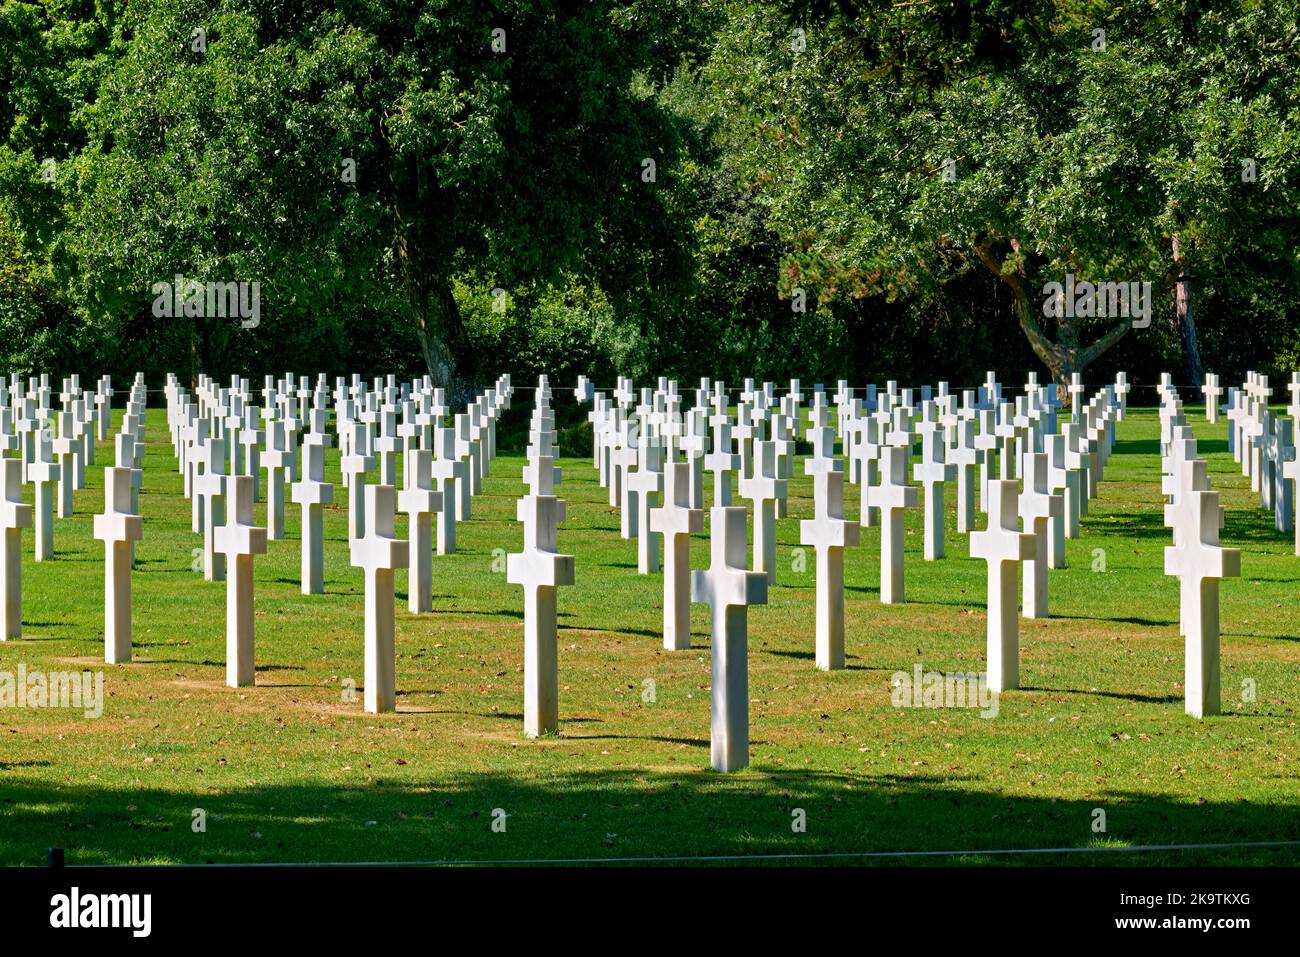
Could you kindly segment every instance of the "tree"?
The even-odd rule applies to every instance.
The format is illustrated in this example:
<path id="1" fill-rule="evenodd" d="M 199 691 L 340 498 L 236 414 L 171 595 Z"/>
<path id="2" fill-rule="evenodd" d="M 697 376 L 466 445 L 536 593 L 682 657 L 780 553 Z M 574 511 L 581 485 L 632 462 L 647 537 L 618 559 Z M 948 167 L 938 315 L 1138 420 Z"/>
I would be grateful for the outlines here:
<path id="1" fill-rule="evenodd" d="M 153 284 L 173 280 L 261 282 L 266 321 L 254 330 L 195 319 L 189 334 L 197 359 L 321 356 L 322 336 L 367 309 L 399 317 L 436 380 L 448 383 L 465 340 L 452 287 L 456 276 L 471 269 L 509 286 L 551 282 L 572 274 L 639 277 L 678 237 L 668 205 L 678 144 L 672 122 L 648 91 L 677 58 L 661 43 L 689 5 L 671 0 L 580 2 L 576 0 L 315 0 L 232 5 L 175 0 L 117 1 L 96 22 L 108 38 L 73 71 L 95 79 L 90 90 L 63 90 L 46 110 L 68 112 L 77 135 L 59 154 L 58 202 L 47 208 L 15 202 L 15 219 L 92 320 L 132 335 L 161 335 L 150 311 Z M 24 17 L 29 43 L 56 36 L 65 25 L 49 11 Z M 35 155 L 9 152 L 10 167 L 35 182 Z"/>
<path id="2" fill-rule="evenodd" d="M 1116 313 L 1118 290 L 1064 304 L 1052 284 L 1149 282 L 1154 306 L 1178 323 L 1190 380 L 1199 377 L 1187 279 L 1248 253 L 1278 263 L 1279 271 L 1259 281 L 1295 283 L 1297 132 L 1286 120 L 1300 101 L 1294 6 L 1278 1 L 1220 3 L 1147 0 L 1090 25 L 1086 3 L 833 3 L 795 4 L 804 26 L 794 27 L 778 7 L 738 8 L 710 66 L 729 148 L 746 157 L 746 175 L 787 245 L 782 288 L 813 287 L 821 297 L 909 294 L 937 286 L 970 269 L 985 269 L 1009 289 L 1018 326 L 1056 381 L 1065 382 L 1150 318 Z M 1000 33 L 989 17 L 1000 10 L 1015 16 Z M 1242 158 L 1254 158 L 1255 181 L 1242 181 Z M 905 19 L 907 41 L 883 41 Z M 1172 290 L 1183 279 L 1184 307 L 1174 310 Z M 959 31 L 961 9 L 979 29 Z"/>

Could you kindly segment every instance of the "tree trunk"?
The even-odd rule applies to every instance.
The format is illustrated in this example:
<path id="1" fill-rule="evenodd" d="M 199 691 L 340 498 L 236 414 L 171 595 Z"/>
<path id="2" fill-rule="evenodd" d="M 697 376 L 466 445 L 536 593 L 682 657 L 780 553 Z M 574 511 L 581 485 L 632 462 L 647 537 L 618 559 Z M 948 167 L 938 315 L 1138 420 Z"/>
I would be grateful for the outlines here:
<path id="1" fill-rule="evenodd" d="M 1190 272 L 1183 257 L 1179 238 L 1175 234 L 1172 238 L 1172 247 L 1174 262 L 1179 268 L 1179 274 L 1174 284 L 1175 325 L 1181 342 L 1184 375 L 1189 385 L 1198 388 L 1204 384 L 1204 372 L 1200 356 L 1193 310 Z"/>
<path id="2" fill-rule="evenodd" d="M 974 251 L 981 262 L 1011 289 L 1014 299 L 1014 310 L 1019 324 L 1035 353 L 1048 369 L 1059 388 L 1067 388 L 1073 373 L 1082 371 L 1124 337 L 1131 327 L 1131 320 L 1126 317 L 1114 324 L 1092 345 L 1083 348 L 1080 342 L 1080 331 L 1077 319 L 1064 317 L 1057 324 L 1057 334 L 1060 341 L 1053 341 L 1043 330 L 1035 313 L 1035 304 L 1026 287 L 1023 275 L 1017 272 L 1007 272 L 1002 267 L 1002 261 L 993 254 L 991 240 L 985 239 L 975 246 Z"/>
<path id="3" fill-rule="evenodd" d="M 466 340 L 464 327 L 450 281 L 439 277 L 429 286 L 408 275 L 408 300 L 412 321 L 427 370 L 436 386 L 451 389 L 456 367 L 456 352 L 464 352 Z"/>
<path id="4" fill-rule="evenodd" d="M 189 323 L 190 331 L 190 386 L 191 392 L 198 392 L 198 378 L 202 370 L 199 322 L 198 318 L 191 318 Z"/>

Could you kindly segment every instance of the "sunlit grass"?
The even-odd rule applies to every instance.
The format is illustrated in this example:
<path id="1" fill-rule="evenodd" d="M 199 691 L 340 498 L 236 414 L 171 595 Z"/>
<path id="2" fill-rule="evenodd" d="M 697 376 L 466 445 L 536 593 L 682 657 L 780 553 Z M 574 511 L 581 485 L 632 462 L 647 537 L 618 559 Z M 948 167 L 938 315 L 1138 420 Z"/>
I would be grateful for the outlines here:
<path id="1" fill-rule="evenodd" d="M 0 710 L 0 863 L 42 863 L 47 846 L 64 845 L 70 863 L 530 859 L 1072 847 L 1300 839 L 1297 708 L 1300 691 L 1300 565 L 1290 537 L 1276 532 L 1226 451 L 1224 432 L 1190 413 L 1228 512 L 1223 541 L 1243 549 L 1244 578 L 1223 584 L 1223 716 L 1198 723 L 1183 714 L 1177 584 L 1165 576 L 1154 412 L 1132 411 L 1079 540 L 1068 542 L 1069 569 L 1051 573 L 1051 620 L 1022 622 L 1022 690 L 1006 694 L 993 721 L 972 710 L 893 709 L 889 683 L 895 670 L 981 671 L 984 651 L 984 569 L 955 530 L 955 486 L 948 487 L 947 559 L 922 562 L 920 511 L 909 515 L 906 606 L 878 603 L 878 535 L 868 528 L 846 561 L 848 669 L 827 675 L 813 668 L 813 556 L 802 574 L 791 570 L 799 519 L 811 515 L 811 484 L 797 464 L 789 516 L 778 524 L 781 570 L 767 606 L 750 609 L 751 769 L 725 777 L 708 770 L 710 672 L 707 607 L 695 606 L 693 650 L 665 653 L 659 640 L 662 578 L 637 575 L 635 542 L 623 541 L 589 459 L 565 459 L 561 493 L 570 503 L 559 544 L 577 557 L 577 585 L 560 592 L 561 735 L 531 742 L 522 736 L 522 594 L 493 569 L 493 549 L 518 550 L 523 536 L 514 516 L 522 458 L 503 454 L 458 533 L 459 553 L 435 559 L 434 612 L 407 615 L 404 575 L 398 575 L 398 714 L 375 716 L 343 698 L 344 681 L 362 682 L 362 577 L 348 565 L 343 509 L 327 511 L 326 596 L 299 594 L 299 511 L 289 504 L 286 537 L 256 561 L 257 688 L 224 687 L 224 587 L 191 570 L 197 546 L 160 410 L 150 410 L 143 504 L 145 531 L 134 579 L 136 661 L 119 667 L 102 665 L 103 546 L 90 536 L 112 450 L 103 444 L 73 518 L 57 521 L 55 561 L 32 564 L 30 533 L 24 533 L 24 640 L 0 645 L 0 670 L 104 668 L 105 717 L 55 710 Z M 1068 863 L 1295 863 L 1300 853 L 1290 849 L 1074 854 Z M 1056 863 L 1062 857 L 967 856 L 918 863 Z M 1107 833 L 1093 832 L 1093 809 L 1106 810 Z M 794 809 L 806 812 L 807 832 L 791 831 Z M 707 539 L 693 546 L 696 567 L 707 564 Z M 505 833 L 491 829 L 496 808 L 508 814 Z M 1241 699 L 1247 678 L 1258 688 L 1256 701 Z M 193 830 L 195 808 L 206 814 L 206 831 Z M 645 679 L 654 679 L 654 702 L 642 700 Z M 856 490 L 850 488 L 846 514 L 857 515 Z"/>

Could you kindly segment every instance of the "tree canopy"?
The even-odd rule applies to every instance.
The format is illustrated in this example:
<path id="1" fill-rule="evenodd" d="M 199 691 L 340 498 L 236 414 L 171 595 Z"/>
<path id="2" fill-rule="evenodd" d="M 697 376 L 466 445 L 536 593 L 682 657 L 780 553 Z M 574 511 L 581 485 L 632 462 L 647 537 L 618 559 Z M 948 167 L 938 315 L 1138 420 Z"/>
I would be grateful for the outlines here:
<path id="1" fill-rule="evenodd" d="M 1122 360 L 1137 374 L 1174 364 L 1190 382 L 1204 369 L 1283 368 L 1298 360 L 1300 39 L 1294 4 L 1279 0 L 1145 0 L 1118 8 L 1085 0 L 773 0 L 757 3 L 674 0 L 225 0 L 0 0 L 0 362 L 11 369 L 135 371 L 425 370 L 448 385 L 531 371 L 822 378 L 875 375 L 968 376 L 980 364 L 1043 365 L 1057 377 Z M 263 319 L 257 326 L 153 313 L 154 284 L 176 278 L 260 283 Z M 1065 285 L 1150 283 L 1151 325 L 1100 295 L 1060 308 Z"/>

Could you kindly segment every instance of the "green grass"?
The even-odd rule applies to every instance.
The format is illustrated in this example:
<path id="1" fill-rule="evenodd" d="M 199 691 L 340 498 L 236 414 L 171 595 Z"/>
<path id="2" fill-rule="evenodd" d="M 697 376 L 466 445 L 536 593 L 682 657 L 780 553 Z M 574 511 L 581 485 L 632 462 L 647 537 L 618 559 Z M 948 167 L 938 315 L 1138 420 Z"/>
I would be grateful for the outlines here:
<path id="1" fill-rule="evenodd" d="M 1223 585 L 1223 715 L 1199 723 L 1183 715 L 1176 582 L 1162 575 L 1162 549 L 1171 539 L 1161 520 L 1155 413 L 1131 411 L 1080 539 L 1068 543 L 1069 569 L 1051 572 L 1051 620 L 1022 622 L 1021 690 L 1004 694 L 996 720 L 971 711 L 891 708 L 889 678 L 897 669 L 982 670 L 984 647 L 984 570 L 953 526 L 955 493 L 949 488 L 948 559 L 922 562 L 920 512 L 909 514 L 906 606 L 878 603 L 878 532 L 868 528 L 847 559 L 848 669 L 827 675 L 813 668 L 813 569 L 791 571 L 799 519 L 811 513 L 811 484 L 797 464 L 789 517 L 778 524 L 782 567 L 768 605 L 750 610 L 751 768 L 728 776 L 710 771 L 708 608 L 695 605 L 695 650 L 665 653 L 660 642 L 661 577 L 636 574 L 635 542 L 624 541 L 589 459 L 565 459 L 562 494 L 570 504 L 559 542 L 577 558 L 577 586 L 560 591 L 561 734 L 530 742 L 522 736 L 522 593 L 494 569 L 494 549 L 517 550 L 521 458 L 499 457 L 470 521 L 458 527 L 459 553 L 435 559 L 435 612 L 417 617 L 405 613 L 405 575 L 398 575 L 398 713 L 376 717 L 342 698 L 343 681 L 362 682 L 362 578 L 347 562 L 344 511 L 327 511 L 327 595 L 299 594 L 298 508 L 290 505 L 287 536 L 256 561 L 257 687 L 224 687 L 224 587 L 191 570 L 196 547 L 161 411 L 150 410 L 142 507 L 146 525 L 134 578 L 136 660 L 124 666 L 102 665 L 103 545 L 91 538 L 92 513 L 102 509 L 102 469 L 113 453 L 103 444 L 73 518 L 57 521 L 55 561 L 31 564 L 32 533 L 24 532 L 24 639 L 0 645 L 0 669 L 103 669 L 106 713 L 96 720 L 68 710 L 0 709 L 0 863 L 43 863 L 46 847 L 65 846 L 69 863 L 472 860 L 1042 848 L 1300 840 L 1297 721 L 1300 692 L 1300 560 L 1252 495 L 1226 450 L 1225 429 L 1190 415 L 1227 509 L 1224 543 L 1243 548 L 1244 576 Z M 1272 848 L 939 859 L 963 863 L 1296 864 L 1300 848 Z M 791 832 L 792 809 L 806 810 L 807 833 Z M 696 568 L 708 563 L 704 537 L 692 545 Z M 1106 810 L 1107 833 L 1093 833 L 1093 809 Z M 495 808 L 509 814 L 504 834 L 491 828 Z M 191 829 L 195 808 L 206 811 L 206 832 Z M 1244 680 L 1256 682 L 1257 700 L 1241 701 Z M 642 702 L 644 681 L 654 679 L 655 702 Z M 1097 548 L 1105 551 L 1105 572 L 1092 570 Z"/>

